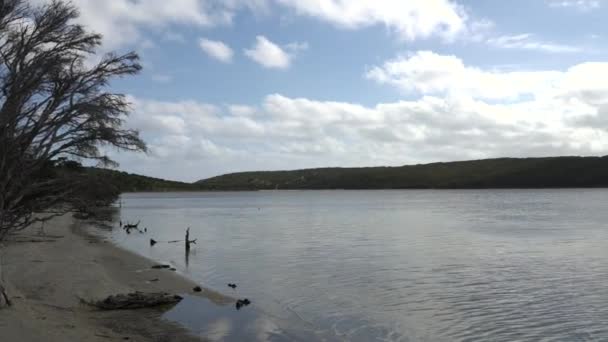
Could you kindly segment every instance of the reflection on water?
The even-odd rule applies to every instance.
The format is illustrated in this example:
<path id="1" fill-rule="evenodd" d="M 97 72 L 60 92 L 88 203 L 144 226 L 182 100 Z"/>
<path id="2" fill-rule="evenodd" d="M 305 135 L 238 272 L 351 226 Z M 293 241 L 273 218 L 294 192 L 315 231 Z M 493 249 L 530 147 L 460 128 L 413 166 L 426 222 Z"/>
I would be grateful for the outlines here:
<path id="1" fill-rule="evenodd" d="M 202 336 L 211 341 L 309 341 L 317 338 L 303 331 L 298 336 L 296 332 L 287 333 L 278 326 L 274 320 L 265 315 L 261 314 L 252 307 L 243 308 L 237 311 L 233 304 L 218 305 L 204 298 L 186 295 L 181 303 L 163 316 L 167 319 L 179 322 L 197 335 Z"/>
<path id="2" fill-rule="evenodd" d="M 135 222 L 140 219 L 149 233 L 128 235 L 118 228 L 109 234 L 118 244 L 159 261 L 175 265 L 179 271 L 206 286 L 236 298 L 250 298 L 255 304 L 237 312 L 233 306 L 217 308 L 226 320 L 212 319 L 203 312 L 189 321 L 185 313 L 204 306 L 187 301 L 169 314 L 195 331 L 220 336 L 233 333 L 235 325 L 257 327 L 244 329 L 250 332 L 265 326 L 264 331 L 289 331 L 298 327 L 314 336 L 302 340 L 395 341 L 469 341 L 608 340 L 608 229 L 608 190 L 488 190 L 484 191 L 281 191 L 264 192 L 128 194 L 123 197 L 121 220 Z M 191 239 L 198 239 L 190 254 L 184 254 L 184 244 L 167 242 L 184 238 L 186 227 L 191 227 Z M 256 311 L 275 323 L 261 323 L 253 316 Z M 278 339 L 281 333 L 267 333 L 266 340 Z M 151 237 L 160 242 L 153 247 L 148 244 Z M 227 287 L 227 283 L 238 283 L 236 291 Z"/>
<path id="3" fill-rule="evenodd" d="M 185 257 L 184 259 L 186 268 L 190 267 L 189 266 L 189 261 L 191 250 L 185 250 Z"/>

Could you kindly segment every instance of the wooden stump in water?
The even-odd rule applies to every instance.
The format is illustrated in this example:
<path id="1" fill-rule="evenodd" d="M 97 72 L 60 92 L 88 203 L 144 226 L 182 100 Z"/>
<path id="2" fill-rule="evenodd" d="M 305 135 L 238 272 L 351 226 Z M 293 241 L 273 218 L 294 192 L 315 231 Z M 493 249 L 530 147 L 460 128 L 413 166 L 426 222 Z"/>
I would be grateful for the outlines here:
<path id="1" fill-rule="evenodd" d="M 186 252 L 188 252 L 190 251 L 190 247 L 189 232 L 189 228 L 187 228 L 185 239 L 185 246 Z"/>
<path id="2" fill-rule="evenodd" d="M 196 244 L 196 240 L 198 239 L 190 240 L 189 237 L 189 228 L 190 230 L 189 226 L 186 231 L 185 242 L 185 249 L 187 254 L 189 253 L 190 249 L 190 245 L 192 244 Z"/>

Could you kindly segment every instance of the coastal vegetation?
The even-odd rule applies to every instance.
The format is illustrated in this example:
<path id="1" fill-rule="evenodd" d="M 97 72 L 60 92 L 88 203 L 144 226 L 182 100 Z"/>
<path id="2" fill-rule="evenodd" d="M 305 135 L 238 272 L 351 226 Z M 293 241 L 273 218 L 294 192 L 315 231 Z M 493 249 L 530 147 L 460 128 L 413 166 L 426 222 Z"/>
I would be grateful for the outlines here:
<path id="1" fill-rule="evenodd" d="M 151 177 L 104 168 L 89 167 L 84 170 L 94 179 L 102 180 L 120 192 L 148 192 L 152 191 L 156 192 L 175 191 L 191 191 L 200 189 L 196 185 L 189 183 L 174 181 Z"/>
<path id="2" fill-rule="evenodd" d="M 206 179 L 192 183 L 180 182 L 144 176 L 105 168 L 81 167 L 82 172 L 89 173 L 88 179 L 100 182 L 105 185 L 91 188 L 118 193 L 129 192 L 204 191 L 235 191 L 284 189 L 289 190 L 340 189 L 472 189 L 495 188 L 541 188 L 608 187 L 608 157 L 549 157 L 545 158 L 506 158 L 386 167 L 348 168 L 325 168 L 284 171 L 264 171 L 232 173 Z"/>
<path id="3" fill-rule="evenodd" d="M 495 188 L 561 188 L 584 187 L 608 187 L 608 157 L 549 157 L 547 158 L 506 158 L 440 163 L 423 164 L 393 167 L 341 168 L 325 168 L 284 171 L 245 172 L 228 174 L 195 182 L 196 187 L 201 190 L 263 190 L 286 189 L 292 190 L 307 189 L 460 189 Z"/>
<path id="4" fill-rule="evenodd" d="M 608 187 L 608 156 L 606 157 L 557 157 L 535 158 L 505 158 L 386 167 L 344 168 L 325 168 L 284 171 L 264 171 L 232 173 L 206 179 L 191 183 L 173 181 L 102 168 L 84 168 L 93 178 L 103 182 L 120 193 L 125 192 L 205 191 L 228 191 L 271 190 L 374 189 L 472 189 L 495 188 L 571 188 Z"/>
<path id="5" fill-rule="evenodd" d="M 136 131 L 123 127 L 129 109 L 125 95 L 113 93 L 109 88 L 110 80 L 136 74 L 141 70 L 138 56 L 134 53 L 97 55 L 103 39 L 100 35 L 89 32 L 75 21 L 79 14 L 72 3 L 56 0 L 37 6 L 26 0 L 5 0 L 0 3 L 0 241 L 10 233 L 24 228 L 35 222 L 44 221 L 68 211 L 113 201 L 119 195 L 119 188 L 108 183 L 107 179 L 79 167 L 79 162 L 103 165 L 117 165 L 106 152 L 111 148 L 133 151 L 145 151 L 146 147 Z"/>

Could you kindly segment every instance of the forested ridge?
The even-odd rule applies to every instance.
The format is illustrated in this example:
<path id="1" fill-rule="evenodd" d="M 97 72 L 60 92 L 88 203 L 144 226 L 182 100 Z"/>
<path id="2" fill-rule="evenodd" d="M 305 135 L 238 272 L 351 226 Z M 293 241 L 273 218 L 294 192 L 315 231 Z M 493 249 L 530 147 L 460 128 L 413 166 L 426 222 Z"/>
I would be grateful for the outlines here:
<path id="1" fill-rule="evenodd" d="M 608 187 L 608 156 L 603 157 L 558 157 L 536 158 L 504 158 L 414 165 L 395 167 L 339 168 L 325 168 L 284 171 L 268 171 L 232 173 L 199 181 L 194 184 L 201 190 L 260 190 L 283 189 L 423 189 L 436 188 L 440 189 L 461 188 L 533 188 Z"/>

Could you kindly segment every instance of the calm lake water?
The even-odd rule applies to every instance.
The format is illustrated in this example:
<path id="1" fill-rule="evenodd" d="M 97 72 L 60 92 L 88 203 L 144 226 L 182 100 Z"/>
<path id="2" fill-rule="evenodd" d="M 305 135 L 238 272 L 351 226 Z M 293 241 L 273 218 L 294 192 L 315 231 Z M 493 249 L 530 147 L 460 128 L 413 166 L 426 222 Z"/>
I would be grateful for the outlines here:
<path id="1" fill-rule="evenodd" d="M 517 190 L 429 191 L 288 191 L 209 193 L 139 193 L 122 195 L 121 221 L 140 221 L 149 233 L 128 235 L 119 228 L 109 234 L 120 245 L 150 258 L 175 265 L 181 273 L 200 282 L 204 286 L 234 297 L 252 299 L 253 305 L 239 312 L 229 307 L 231 317 L 261 312 L 289 329 L 305 331 L 317 340 L 389 341 L 608 341 L 608 190 Z M 166 241 L 183 239 L 186 227 L 191 227 L 191 237 L 199 239 L 187 259 L 182 245 Z M 195 330 L 206 320 L 191 319 L 183 324 Z M 270 332 L 258 339 L 281 340 Z M 269 332 L 280 330 L 271 323 L 265 323 Z M 176 319 L 193 316 L 173 311 Z M 151 237 L 161 242 L 152 248 L 148 242 Z M 226 283 L 238 283 L 236 292 L 227 287 Z M 218 339 L 241 339 L 220 333 Z M 178 308 L 192 313 L 196 305 L 189 309 Z"/>

